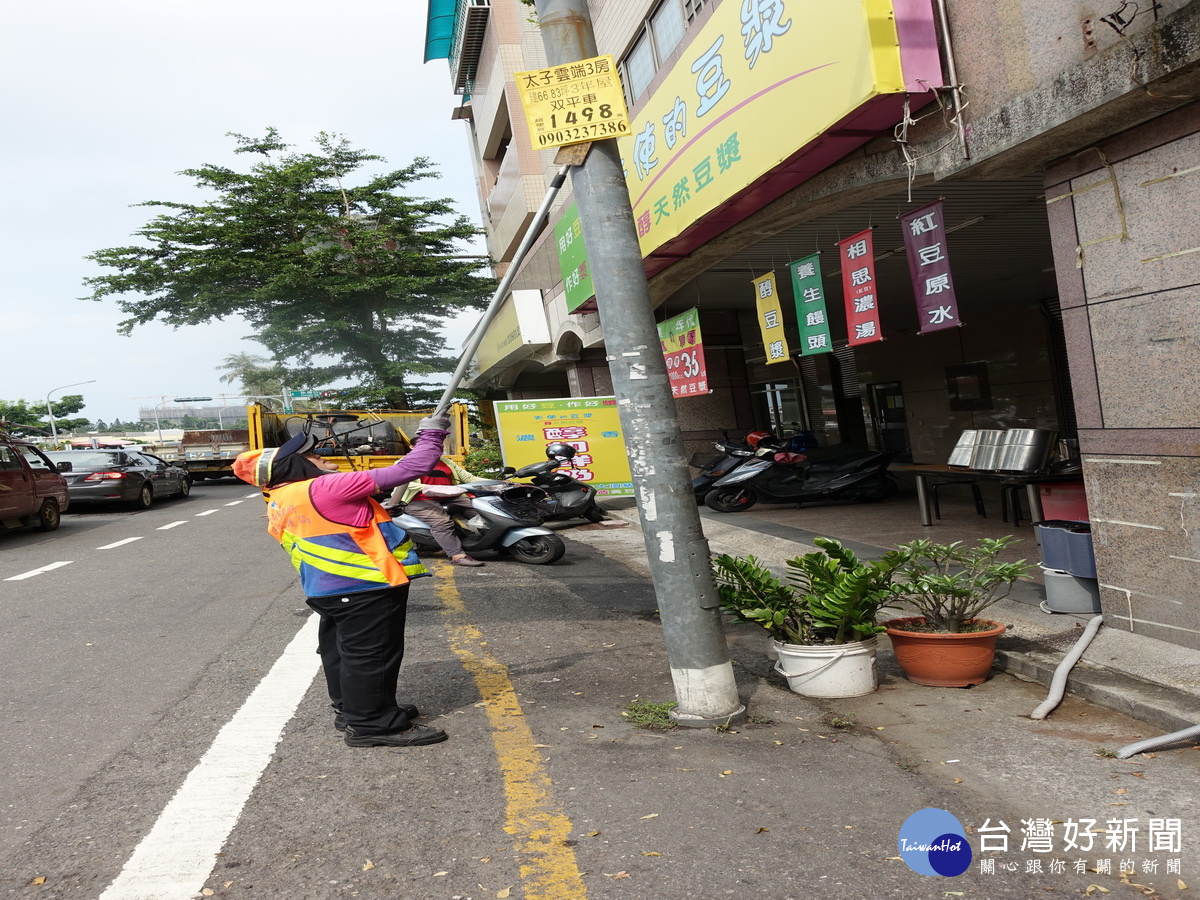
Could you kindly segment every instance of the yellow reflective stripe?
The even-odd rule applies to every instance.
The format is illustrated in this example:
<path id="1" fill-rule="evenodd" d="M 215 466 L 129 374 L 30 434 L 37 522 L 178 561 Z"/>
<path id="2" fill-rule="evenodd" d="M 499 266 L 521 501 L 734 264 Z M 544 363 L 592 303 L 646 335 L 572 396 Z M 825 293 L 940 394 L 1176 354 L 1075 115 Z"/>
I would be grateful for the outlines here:
<path id="1" fill-rule="evenodd" d="M 379 571 L 365 554 L 337 550 L 297 538 L 292 538 L 292 552 L 294 556 L 325 572 L 370 582 L 387 583 L 387 577 Z"/>

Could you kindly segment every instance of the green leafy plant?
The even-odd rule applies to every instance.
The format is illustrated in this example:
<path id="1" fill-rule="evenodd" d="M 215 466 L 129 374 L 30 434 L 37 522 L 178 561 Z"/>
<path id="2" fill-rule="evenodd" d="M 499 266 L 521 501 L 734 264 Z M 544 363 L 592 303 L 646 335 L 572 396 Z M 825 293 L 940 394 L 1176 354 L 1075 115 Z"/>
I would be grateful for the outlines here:
<path id="1" fill-rule="evenodd" d="M 996 556 L 1018 540 L 1010 535 L 1000 538 L 985 538 L 970 546 L 960 541 L 942 545 L 923 539 L 902 544 L 883 558 L 893 567 L 896 581 L 894 587 L 899 605 L 910 607 L 925 619 L 925 631 L 956 633 L 972 630 L 972 622 L 991 606 L 1008 596 L 1014 583 L 1035 568 L 1023 559 L 1013 562 L 999 562 Z"/>
<path id="2" fill-rule="evenodd" d="M 865 564 L 850 550 L 834 539 L 819 537 L 813 543 L 823 551 L 811 553 L 788 560 L 788 578 L 801 594 L 800 601 L 806 609 L 814 631 L 828 643 L 838 644 L 863 640 L 884 630 L 875 620 L 878 612 L 891 598 L 896 590 L 891 581 L 894 564 L 886 558 Z"/>
<path id="3" fill-rule="evenodd" d="M 713 559 L 714 577 L 722 607 L 737 619 L 762 625 L 776 640 L 793 644 L 840 644 L 863 640 L 883 630 L 875 621 L 878 610 L 896 593 L 890 579 L 894 565 L 886 559 L 865 564 L 837 540 L 817 537 L 813 542 L 821 550 L 786 561 L 789 584 L 785 584 L 753 556 L 738 557 L 722 554 Z"/>
<path id="4" fill-rule="evenodd" d="M 812 632 L 807 611 L 800 606 L 795 591 L 783 582 L 754 556 L 736 557 L 722 553 L 712 559 L 714 579 L 722 608 L 741 621 L 757 624 L 766 629 L 772 638 L 786 643 L 805 644 L 812 642 Z"/>
<path id="5" fill-rule="evenodd" d="M 827 725 L 836 729 L 844 729 L 852 727 L 857 724 L 853 717 L 832 711 L 827 711 L 822 715 L 821 720 Z"/>
<path id="6" fill-rule="evenodd" d="M 622 716 L 629 719 L 631 723 L 638 727 L 651 729 L 672 730 L 678 725 L 669 713 L 678 705 L 673 700 L 659 703 L 638 700 L 634 700 L 622 711 Z"/>

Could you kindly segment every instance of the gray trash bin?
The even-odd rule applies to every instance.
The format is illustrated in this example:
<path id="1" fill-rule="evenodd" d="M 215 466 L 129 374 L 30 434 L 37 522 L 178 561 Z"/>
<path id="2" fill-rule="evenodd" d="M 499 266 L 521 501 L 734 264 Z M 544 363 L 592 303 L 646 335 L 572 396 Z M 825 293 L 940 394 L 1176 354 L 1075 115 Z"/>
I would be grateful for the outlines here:
<path id="1" fill-rule="evenodd" d="M 1064 520 L 1050 520 L 1035 523 L 1042 548 L 1044 565 L 1049 569 L 1058 570 L 1082 578 L 1096 578 L 1096 571 L 1090 523 Z"/>

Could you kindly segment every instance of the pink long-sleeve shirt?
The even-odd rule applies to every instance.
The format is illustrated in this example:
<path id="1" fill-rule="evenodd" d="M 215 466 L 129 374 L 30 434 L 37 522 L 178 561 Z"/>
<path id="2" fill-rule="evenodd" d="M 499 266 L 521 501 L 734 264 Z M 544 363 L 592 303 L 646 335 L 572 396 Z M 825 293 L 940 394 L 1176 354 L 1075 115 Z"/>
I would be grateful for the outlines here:
<path id="1" fill-rule="evenodd" d="M 374 494 L 420 478 L 432 469 L 442 454 L 444 440 L 448 432 L 433 430 L 426 430 L 419 433 L 411 450 L 396 465 L 364 471 L 324 474 L 314 479 L 310 489 L 313 505 L 320 514 L 330 520 L 358 527 L 366 525 L 372 520 L 374 513 L 368 500 Z"/>

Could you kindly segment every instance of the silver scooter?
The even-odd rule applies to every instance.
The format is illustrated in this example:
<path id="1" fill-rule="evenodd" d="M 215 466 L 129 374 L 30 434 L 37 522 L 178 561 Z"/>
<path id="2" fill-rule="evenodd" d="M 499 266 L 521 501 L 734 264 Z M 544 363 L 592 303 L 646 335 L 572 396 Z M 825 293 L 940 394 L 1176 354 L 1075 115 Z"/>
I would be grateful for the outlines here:
<path id="1" fill-rule="evenodd" d="M 555 532 L 544 527 L 540 505 L 548 499 L 545 491 L 531 485 L 515 485 L 500 481 L 470 482 L 469 491 L 472 496 L 469 506 L 457 503 L 456 498 L 437 499 L 451 518 L 464 550 L 473 555 L 481 551 L 492 550 L 510 555 L 518 561 L 533 565 L 543 565 L 557 562 L 565 553 L 565 543 Z M 420 550 L 438 550 L 439 546 L 429 526 L 422 520 L 409 514 L 401 512 L 393 516 L 393 521 L 406 532 Z"/>

